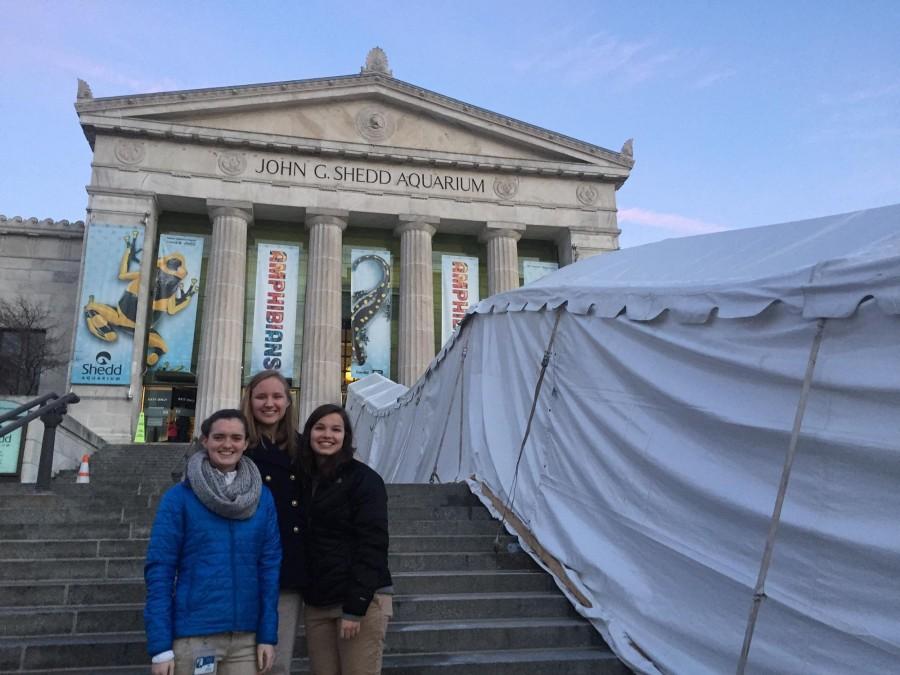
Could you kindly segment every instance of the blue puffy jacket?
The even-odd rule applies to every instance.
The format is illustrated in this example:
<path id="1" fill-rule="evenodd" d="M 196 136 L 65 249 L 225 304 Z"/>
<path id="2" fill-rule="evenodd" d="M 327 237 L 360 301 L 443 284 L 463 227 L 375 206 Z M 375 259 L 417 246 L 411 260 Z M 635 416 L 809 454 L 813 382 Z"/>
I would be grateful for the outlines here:
<path id="1" fill-rule="evenodd" d="M 254 632 L 258 644 L 277 644 L 277 612 L 281 550 L 276 512 L 271 492 L 263 486 L 258 507 L 254 515 L 246 520 L 227 519 L 208 510 L 195 496 L 188 483 L 184 482 L 169 489 L 161 499 L 151 533 L 145 568 L 147 595 L 144 614 L 148 653 L 152 656 L 170 650 L 174 639 L 228 632 Z"/>

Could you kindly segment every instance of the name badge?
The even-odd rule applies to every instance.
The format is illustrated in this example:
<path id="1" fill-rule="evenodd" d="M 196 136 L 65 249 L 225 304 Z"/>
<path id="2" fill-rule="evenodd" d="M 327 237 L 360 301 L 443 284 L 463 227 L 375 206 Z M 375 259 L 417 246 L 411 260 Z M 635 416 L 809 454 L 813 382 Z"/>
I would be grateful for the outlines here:
<path id="1" fill-rule="evenodd" d="M 216 673 L 216 661 L 214 654 L 195 656 L 193 675 L 210 675 Z"/>

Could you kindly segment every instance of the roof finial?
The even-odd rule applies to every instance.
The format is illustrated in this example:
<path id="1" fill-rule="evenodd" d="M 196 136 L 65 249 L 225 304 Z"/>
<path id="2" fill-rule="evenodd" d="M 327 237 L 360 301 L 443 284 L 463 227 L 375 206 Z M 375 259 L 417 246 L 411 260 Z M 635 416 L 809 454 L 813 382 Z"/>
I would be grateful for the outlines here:
<path id="1" fill-rule="evenodd" d="M 365 64 L 361 69 L 361 74 L 377 73 L 386 75 L 393 78 L 393 73 L 389 67 L 387 57 L 385 53 L 381 48 L 376 46 L 369 51 L 367 55 Z"/>
<path id="2" fill-rule="evenodd" d="M 630 138 L 625 141 L 619 153 L 628 157 L 633 158 L 633 145 L 634 139 Z"/>
<path id="3" fill-rule="evenodd" d="M 93 95 L 91 89 L 89 85 L 85 80 L 78 78 L 77 93 L 77 99 L 92 99 Z"/>

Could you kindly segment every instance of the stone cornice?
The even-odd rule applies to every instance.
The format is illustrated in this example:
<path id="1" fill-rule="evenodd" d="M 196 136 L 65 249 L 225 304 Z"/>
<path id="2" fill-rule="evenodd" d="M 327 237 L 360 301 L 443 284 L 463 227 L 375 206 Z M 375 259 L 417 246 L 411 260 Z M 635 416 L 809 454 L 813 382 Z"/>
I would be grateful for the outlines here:
<path id="1" fill-rule="evenodd" d="M 422 101 L 466 117 L 495 127 L 495 131 L 513 132 L 608 161 L 628 170 L 634 165 L 634 158 L 625 153 L 613 151 L 482 108 L 379 73 L 362 74 L 271 83 L 257 84 L 100 98 L 78 99 L 75 104 L 76 111 L 80 114 L 133 110 L 132 115 L 141 115 L 141 109 L 152 107 L 170 107 L 174 111 L 189 104 L 222 102 L 230 105 L 252 105 L 252 99 L 275 96 L 290 99 L 291 94 L 315 91 L 336 91 L 353 88 L 377 92 L 402 94 L 414 101 Z"/>
<path id="2" fill-rule="evenodd" d="M 35 217 L 25 218 L 18 216 L 8 217 L 0 213 L 0 232 L 7 234 L 20 234 L 28 236 L 48 236 L 68 238 L 82 238 L 84 231 L 84 221 L 55 220 L 48 218 L 41 220 Z"/>
<path id="3" fill-rule="evenodd" d="M 389 163 L 431 166 L 440 168 L 475 169 L 488 172 L 540 175 L 599 180 L 621 186 L 629 175 L 629 170 L 582 163 L 496 157 L 443 152 L 394 146 L 374 146 L 369 144 L 320 140 L 251 132 L 226 130 L 166 123 L 134 118 L 113 118 L 92 115 L 82 117 L 82 124 L 92 145 L 98 133 L 119 136 L 132 136 L 204 145 L 227 146 L 243 149 L 373 161 Z"/>

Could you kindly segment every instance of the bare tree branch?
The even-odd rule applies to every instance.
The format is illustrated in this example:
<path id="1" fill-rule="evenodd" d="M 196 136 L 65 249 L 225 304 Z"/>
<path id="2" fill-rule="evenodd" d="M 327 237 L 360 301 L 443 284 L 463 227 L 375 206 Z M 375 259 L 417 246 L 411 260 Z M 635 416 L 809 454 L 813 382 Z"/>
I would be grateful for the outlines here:
<path id="1" fill-rule="evenodd" d="M 53 322 L 53 315 L 47 304 L 19 295 L 9 299 L 0 299 L 0 394 L 15 395 L 34 395 L 38 393 L 41 374 L 66 364 L 66 355 Z"/>

